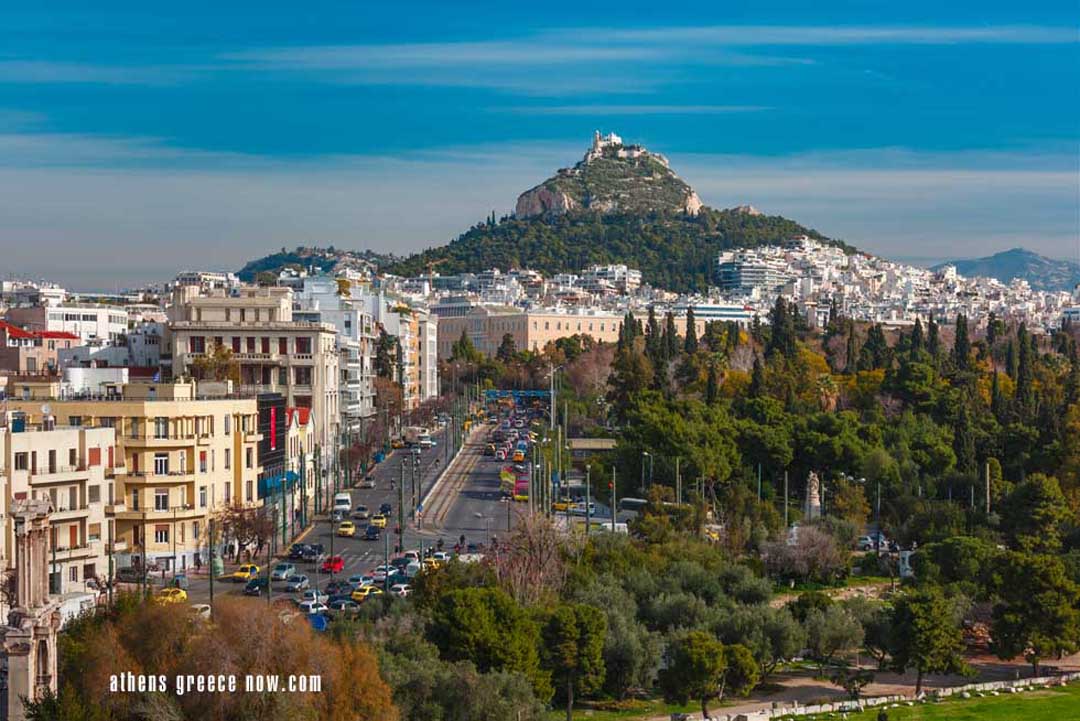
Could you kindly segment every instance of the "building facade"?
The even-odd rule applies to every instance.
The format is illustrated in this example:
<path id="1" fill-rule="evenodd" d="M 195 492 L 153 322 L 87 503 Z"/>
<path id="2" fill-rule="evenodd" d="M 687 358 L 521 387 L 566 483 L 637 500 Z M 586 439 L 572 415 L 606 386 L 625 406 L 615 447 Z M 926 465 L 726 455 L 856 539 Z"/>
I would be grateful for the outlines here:
<path id="1" fill-rule="evenodd" d="M 3 539 L 0 551 L 5 570 L 13 570 L 15 534 L 11 510 L 14 503 L 38 499 L 47 500 L 52 508 L 47 562 L 49 567 L 50 593 L 59 594 L 89 590 L 108 575 L 107 545 L 109 532 L 106 509 L 117 473 L 124 471 L 122 457 L 116 450 L 115 428 L 92 428 L 58 425 L 50 418 L 36 424 L 29 424 L 22 418 L 9 412 L 0 430 L 0 476 L 4 513 Z"/>
<path id="2" fill-rule="evenodd" d="M 116 343 L 122 339 L 128 330 L 128 313 L 123 307 L 82 303 L 65 303 L 60 305 L 10 308 L 6 315 L 7 320 L 28 330 L 69 333 L 79 336 L 81 345 L 96 340 Z"/>
<path id="3" fill-rule="evenodd" d="M 111 457 L 112 478 L 103 481 L 100 493 L 106 516 L 112 520 L 117 565 L 179 570 L 192 566 L 197 553 L 204 562 L 209 558 L 209 520 L 231 505 L 258 506 L 257 484 L 261 470 L 258 454 L 259 433 L 257 399 L 197 399 L 193 383 L 131 383 L 124 386 L 120 400 L 52 400 L 47 405 L 57 425 L 115 434 L 116 448 Z M 30 423 L 42 423 L 42 402 L 10 401 L 9 408 L 22 412 Z M 102 466 L 110 468 L 108 452 L 103 452 Z"/>

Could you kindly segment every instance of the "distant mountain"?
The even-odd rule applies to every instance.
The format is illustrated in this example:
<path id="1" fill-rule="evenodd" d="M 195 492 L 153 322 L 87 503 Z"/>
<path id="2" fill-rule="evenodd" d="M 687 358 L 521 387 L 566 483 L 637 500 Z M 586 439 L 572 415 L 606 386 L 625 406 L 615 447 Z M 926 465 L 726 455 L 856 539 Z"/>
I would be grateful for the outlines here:
<path id="1" fill-rule="evenodd" d="M 934 266 L 935 271 L 949 265 L 955 266 L 960 275 L 972 277 L 984 277 L 995 278 L 1006 283 L 1016 278 L 1026 280 L 1033 289 L 1047 291 L 1072 290 L 1080 281 L 1080 263 L 1062 260 L 1054 260 L 1022 248 L 1015 248 L 982 258 L 951 261 Z"/>
<path id="2" fill-rule="evenodd" d="M 286 268 L 313 270 L 330 273 L 346 268 L 361 269 L 371 269 L 393 264 L 402 260 L 391 254 L 380 254 L 369 251 L 354 251 L 337 249 L 332 246 L 328 248 L 307 247 L 301 246 L 291 250 L 283 248 L 278 252 L 248 262 L 238 272 L 238 277 L 244 282 L 255 282 L 259 273 L 266 272 L 276 275 Z"/>
<path id="3" fill-rule="evenodd" d="M 702 205 L 695 191 L 670 168 L 667 159 L 638 145 L 626 145 L 614 133 L 602 138 L 598 132 L 583 160 L 520 195 L 514 215 L 496 221 L 493 216 L 470 229 L 447 245 L 431 248 L 384 269 L 398 275 L 415 275 L 436 267 L 442 275 L 491 269 L 530 268 L 549 274 L 578 271 L 591 264 L 625 263 L 642 271 L 645 283 L 676 292 L 705 291 L 712 282 L 718 252 L 729 249 L 780 243 L 799 234 L 854 250 L 781 216 L 769 216 L 748 205 L 719 211 Z"/>

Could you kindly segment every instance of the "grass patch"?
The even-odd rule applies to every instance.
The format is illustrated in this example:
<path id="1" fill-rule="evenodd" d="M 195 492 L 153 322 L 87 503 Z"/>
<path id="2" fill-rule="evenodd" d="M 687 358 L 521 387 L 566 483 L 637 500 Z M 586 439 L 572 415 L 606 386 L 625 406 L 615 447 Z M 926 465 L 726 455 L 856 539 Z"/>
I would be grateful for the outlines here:
<path id="1" fill-rule="evenodd" d="M 1080 683 L 1069 686 L 994 696 L 974 697 L 968 699 L 952 698 L 940 702 L 886 709 L 889 721 L 1061 721 L 1069 719 L 1080 719 Z M 879 709 L 873 708 L 860 713 L 848 713 L 847 718 L 851 721 L 876 721 Z M 808 719 L 839 718 L 838 714 L 783 718 Z"/>

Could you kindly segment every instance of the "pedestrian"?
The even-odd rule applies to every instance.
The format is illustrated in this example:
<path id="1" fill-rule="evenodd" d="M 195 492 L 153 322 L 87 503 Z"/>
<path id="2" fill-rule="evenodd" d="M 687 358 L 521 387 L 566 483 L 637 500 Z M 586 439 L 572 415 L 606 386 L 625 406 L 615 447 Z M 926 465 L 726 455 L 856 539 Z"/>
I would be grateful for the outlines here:
<path id="1" fill-rule="evenodd" d="M 885 708 L 881 708 L 878 713 L 877 717 L 877 721 L 888 721 L 888 714 Z"/>
<path id="2" fill-rule="evenodd" d="M 200 573 L 202 564 L 201 559 L 201 554 L 197 552 L 194 556 L 194 562 L 196 573 Z"/>

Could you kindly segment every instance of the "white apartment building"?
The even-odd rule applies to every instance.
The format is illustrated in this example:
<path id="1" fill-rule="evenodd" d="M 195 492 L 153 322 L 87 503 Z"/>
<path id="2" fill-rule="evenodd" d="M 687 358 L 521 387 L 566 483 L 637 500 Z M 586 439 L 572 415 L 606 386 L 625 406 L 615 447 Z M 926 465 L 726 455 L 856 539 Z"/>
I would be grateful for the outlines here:
<path id="1" fill-rule="evenodd" d="M 437 328 L 438 318 L 430 313 L 428 309 L 411 306 L 401 299 L 389 296 L 384 293 L 358 292 L 354 289 L 352 298 L 362 302 L 367 311 L 386 333 L 397 338 L 402 348 L 403 393 L 405 408 L 415 408 L 422 402 L 438 395 L 438 333 Z M 435 333 L 435 343 L 431 342 L 432 333 Z"/>
<path id="2" fill-rule="evenodd" d="M 50 420 L 44 424 L 30 425 L 18 414 L 7 413 L 0 423 L 0 495 L 3 511 L 3 539 L 0 543 L 0 562 L 5 571 L 14 571 L 14 525 L 10 514 L 13 501 L 36 498 L 48 499 L 52 507 L 48 556 L 45 560 L 49 570 L 51 592 L 56 594 L 92 590 L 97 579 L 108 576 L 108 543 L 111 533 L 105 507 L 110 501 L 117 466 L 123 467 L 123 457 L 117 454 L 115 429 L 59 426 Z"/>
<path id="3" fill-rule="evenodd" d="M 614 264 L 612 265 L 594 265 L 584 270 L 581 276 L 580 285 L 586 291 L 592 293 L 601 293 L 613 291 L 624 295 L 631 294 L 642 285 L 642 274 L 640 270 L 631 268 L 622 264 Z"/>
<path id="4" fill-rule="evenodd" d="M 336 328 L 339 354 L 340 381 L 340 406 L 343 427 L 350 431 L 359 431 L 362 421 L 375 414 L 374 361 L 377 333 L 375 322 L 363 303 L 352 299 L 351 294 L 343 294 L 342 289 L 347 293 L 350 285 L 345 283 L 340 288 L 336 278 L 321 276 L 305 278 L 302 288 L 295 297 L 294 317 L 298 320 L 331 324 Z"/>
<path id="5" fill-rule="evenodd" d="M 79 336 L 82 344 L 97 341 L 115 343 L 122 339 L 128 331 L 128 313 L 123 307 L 82 303 L 66 303 L 58 305 L 12 308 L 7 313 L 7 321 L 32 331 L 66 332 Z"/>
<path id="6" fill-rule="evenodd" d="M 329 323 L 297 321 L 293 316 L 293 291 L 287 288 L 271 287 L 261 288 L 246 286 L 230 293 L 221 290 L 201 291 L 195 285 L 174 288 L 169 314 L 171 361 L 168 367 L 175 378 L 190 374 L 193 361 L 219 345 L 231 350 L 239 376 L 238 392 L 245 396 L 263 393 L 282 393 L 288 406 L 310 408 L 313 415 L 317 440 L 327 461 L 340 431 L 340 358 L 335 327 Z"/>

